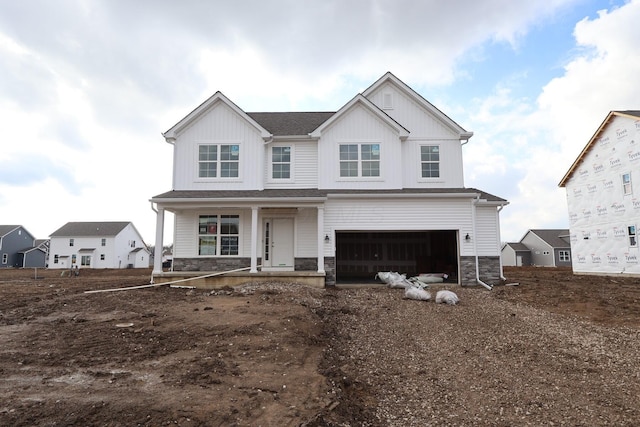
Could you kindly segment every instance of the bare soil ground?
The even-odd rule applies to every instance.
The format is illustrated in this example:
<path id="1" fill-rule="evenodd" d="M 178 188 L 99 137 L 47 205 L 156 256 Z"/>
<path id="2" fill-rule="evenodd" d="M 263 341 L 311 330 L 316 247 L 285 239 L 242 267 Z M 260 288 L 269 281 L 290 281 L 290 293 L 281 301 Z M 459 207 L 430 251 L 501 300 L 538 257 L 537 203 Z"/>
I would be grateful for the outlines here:
<path id="1" fill-rule="evenodd" d="M 291 284 L 248 285 L 215 291 L 163 287 L 89 294 L 84 291 L 149 284 L 150 270 L 82 270 L 79 277 L 61 277 L 59 270 L 0 269 L 0 426 L 158 426 L 163 425 L 210 426 L 574 425 L 640 425 L 640 349 L 640 279 L 573 276 L 570 269 L 532 268 L 505 268 L 506 282 L 519 286 L 497 286 L 492 290 L 446 286 L 461 297 L 456 307 L 403 299 L 403 291 L 384 287 L 318 290 Z"/>

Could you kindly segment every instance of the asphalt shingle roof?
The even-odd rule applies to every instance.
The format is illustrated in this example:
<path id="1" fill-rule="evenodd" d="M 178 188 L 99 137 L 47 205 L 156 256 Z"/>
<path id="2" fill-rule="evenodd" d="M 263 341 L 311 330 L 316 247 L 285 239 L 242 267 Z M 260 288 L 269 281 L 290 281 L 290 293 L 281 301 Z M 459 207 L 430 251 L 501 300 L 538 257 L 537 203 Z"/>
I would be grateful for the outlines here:
<path id="1" fill-rule="evenodd" d="M 307 135 L 312 132 L 329 118 L 335 114 L 334 112 L 254 112 L 246 114 L 249 116 L 269 132 L 275 136 Z"/>
<path id="2" fill-rule="evenodd" d="M 80 236 L 84 237 L 99 236 L 115 236 L 127 226 L 131 222 L 69 222 L 52 233 L 50 237 L 67 237 Z"/>
<path id="3" fill-rule="evenodd" d="M 571 247 L 569 243 L 559 236 L 569 236 L 569 229 L 533 229 L 529 231 L 534 233 L 551 246 L 555 248 L 566 248 Z"/>

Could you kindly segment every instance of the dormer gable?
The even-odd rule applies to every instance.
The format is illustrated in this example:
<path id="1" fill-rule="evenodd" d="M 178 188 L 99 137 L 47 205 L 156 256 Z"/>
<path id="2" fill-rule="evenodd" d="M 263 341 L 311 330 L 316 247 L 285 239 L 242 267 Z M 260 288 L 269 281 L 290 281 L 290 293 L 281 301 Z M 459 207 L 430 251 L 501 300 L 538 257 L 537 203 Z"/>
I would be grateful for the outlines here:
<path id="1" fill-rule="evenodd" d="M 389 116 L 394 106 L 393 92 L 389 91 L 385 91 L 383 88 L 391 86 L 397 91 L 408 97 L 426 112 L 437 120 L 450 132 L 457 136 L 459 140 L 466 141 L 473 136 L 473 132 L 467 131 L 415 91 L 390 72 L 387 72 L 361 94 L 369 100 L 378 99 L 380 100 L 374 103 L 385 112 L 389 112 Z"/>
<path id="2" fill-rule="evenodd" d="M 162 134 L 167 142 L 174 142 L 178 135 L 201 117 L 211 110 L 219 103 L 223 103 L 245 120 L 258 131 L 261 137 L 266 141 L 272 138 L 271 133 L 264 128 L 251 117 L 219 91 L 218 91 L 168 130 Z"/>
<path id="3" fill-rule="evenodd" d="M 320 138 L 323 132 L 329 128 L 343 117 L 355 108 L 362 107 L 375 116 L 396 132 L 401 140 L 405 140 L 409 135 L 409 131 L 401 125 L 361 94 L 358 94 L 347 103 L 328 119 L 312 132 L 309 134 L 313 138 Z"/>

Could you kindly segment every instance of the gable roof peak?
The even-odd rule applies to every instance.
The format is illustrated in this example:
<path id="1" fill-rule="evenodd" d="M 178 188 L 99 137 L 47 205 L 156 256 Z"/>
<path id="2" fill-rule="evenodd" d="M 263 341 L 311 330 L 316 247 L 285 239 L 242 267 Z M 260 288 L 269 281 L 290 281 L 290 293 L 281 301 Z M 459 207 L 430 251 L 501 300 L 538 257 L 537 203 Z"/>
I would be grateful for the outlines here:
<path id="1" fill-rule="evenodd" d="M 457 123 L 427 100 L 417 92 L 392 73 L 388 71 L 362 93 L 362 95 L 368 98 L 370 96 L 386 83 L 390 83 L 399 90 L 415 100 L 420 105 L 431 114 L 432 114 L 453 131 L 459 135 L 459 139 L 467 141 L 473 136 L 473 132 L 467 131 Z"/>
<path id="2" fill-rule="evenodd" d="M 243 118 L 259 131 L 262 138 L 266 140 L 270 139 L 272 135 L 238 106 L 228 98 L 220 91 L 216 91 L 216 92 L 188 114 L 168 130 L 162 134 L 166 141 L 170 143 L 173 143 L 179 133 L 215 106 L 217 103 L 222 102 Z"/>

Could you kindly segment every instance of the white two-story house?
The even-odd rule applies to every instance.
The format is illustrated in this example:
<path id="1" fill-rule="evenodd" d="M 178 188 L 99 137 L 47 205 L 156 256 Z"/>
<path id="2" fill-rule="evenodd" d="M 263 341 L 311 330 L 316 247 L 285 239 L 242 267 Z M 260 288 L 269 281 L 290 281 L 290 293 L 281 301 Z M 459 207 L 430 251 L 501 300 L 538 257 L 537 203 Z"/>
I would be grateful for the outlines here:
<path id="1" fill-rule="evenodd" d="M 246 268 L 248 276 L 292 272 L 309 272 L 321 278 L 323 285 L 373 279 L 378 271 L 396 271 L 409 276 L 420 273 L 446 273 L 450 280 L 464 285 L 491 284 L 501 278 L 499 211 L 508 203 L 504 199 L 464 185 L 462 147 L 472 135 L 392 74 L 386 74 L 335 112 L 247 113 L 218 91 L 162 135 L 173 147 L 173 189 L 150 199 L 157 213 L 156 252 L 162 248 L 165 211 L 174 213 L 173 271 L 217 272 Z M 163 278 L 160 253 L 155 253 L 154 278 Z"/>
<path id="2" fill-rule="evenodd" d="M 620 274 L 640 276 L 640 257 L 638 243 L 638 227 L 640 223 L 640 132 L 640 110 L 632 111 L 611 111 L 588 142 L 560 182 L 560 187 L 565 187 L 568 206 L 573 271 L 577 274 L 596 274 L 615 275 Z"/>
<path id="3" fill-rule="evenodd" d="M 113 269 L 126 268 L 149 268 L 150 262 L 150 252 L 140 234 L 131 222 L 68 222 L 50 235 L 50 243 L 48 267 L 53 269 L 90 268 L 100 269 L 105 268 Z"/>

